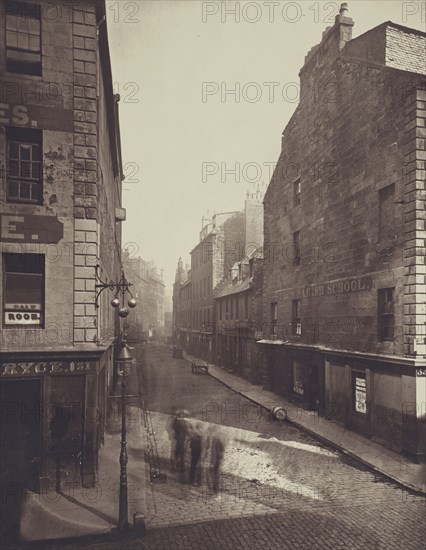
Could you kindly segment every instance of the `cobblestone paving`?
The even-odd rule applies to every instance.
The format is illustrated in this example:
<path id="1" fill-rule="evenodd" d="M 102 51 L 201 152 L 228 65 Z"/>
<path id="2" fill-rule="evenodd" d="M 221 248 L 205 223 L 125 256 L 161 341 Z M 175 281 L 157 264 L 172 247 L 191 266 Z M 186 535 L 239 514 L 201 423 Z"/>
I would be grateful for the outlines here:
<path id="1" fill-rule="evenodd" d="M 342 455 L 326 447 L 287 423 L 272 422 L 267 414 L 207 375 L 193 375 L 185 362 L 171 358 L 168 349 L 150 348 L 145 371 L 145 382 L 148 386 L 152 418 L 162 471 L 167 474 L 167 483 L 153 483 L 148 500 L 151 504 L 145 537 L 141 539 L 46 546 L 42 550 L 87 548 L 103 550 L 136 549 L 145 550 L 186 550 L 223 549 L 235 550 L 300 549 L 421 550 L 425 548 L 426 532 L 425 498 L 410 494 Z M 168 470 L 170 447 L 166 426 L 173 406 L 188 408 L 202 424 L 218 423 L 227 442 L 220 493 L 215 497 L 207 474 L 200 488 L 191 486 Z"/>

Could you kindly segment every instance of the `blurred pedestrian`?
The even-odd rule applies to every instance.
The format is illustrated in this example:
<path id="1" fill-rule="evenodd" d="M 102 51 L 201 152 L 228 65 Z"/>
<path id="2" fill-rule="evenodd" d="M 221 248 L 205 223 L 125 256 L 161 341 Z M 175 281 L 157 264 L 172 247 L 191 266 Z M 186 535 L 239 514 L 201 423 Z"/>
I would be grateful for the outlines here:
<path id="1" fill-rule="evenodd" d="M 217 427 L 213 427 L 210 432 L 209 436 L 210 450 L 210 467 L 212 476 L 213 486 L 213 491 L 218 494 L 220 487 L 220 476 L 221 468 L 224 456 L 225 446 L 223 438 L 220 434 Z"/>
<path id="2" fill-rule="evenodd" d="M 196 485 L 200 485 L 202 476 L 202 465 L 203 443 L 203 436 L 201 423 L 197 422 L 192 424 L 192 427 L 190 439 L 190 450 L 191 454 L 190 465 L 190 473 L 189 480 L 191 484 Z"/>
<path id="3" fill-rule="evenodd" d="M 186 444 L 189 434 L 189 427 L 187 419 L 185 417 L 185 411 L 175 411 L 171 426 L 174 441 L 172 443 L 172 469 L 175 469 L 180 472 L 184 472 L 185 468 L 185 450 Z"/>

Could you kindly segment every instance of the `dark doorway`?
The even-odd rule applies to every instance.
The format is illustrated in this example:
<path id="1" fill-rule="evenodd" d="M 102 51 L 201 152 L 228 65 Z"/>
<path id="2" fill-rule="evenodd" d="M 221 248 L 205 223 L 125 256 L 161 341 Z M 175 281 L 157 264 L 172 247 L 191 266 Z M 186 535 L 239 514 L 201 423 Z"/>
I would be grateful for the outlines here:
<path id="1" fill-rule="evenodd" d="M 41 380 L 37 379 L 27 380 L 9 380 L 0 382 L 1 402 L 1 429 L 0 433 L 1 465 L 0 469 L 1 485 L 1 512 L 0 521 L 1 545 L 18 540 L 22 505 L 27 491 L 39 492 L 39 471 L 41 447 L 42 420 L 41 389 Z"/>
<path id="2" fill-rule="evenodd" d="M 319 372 L 317 367 L 313 365 L 309 365 L 306 370 L 305 393 L 305 401 L 307 406 L 309 410 L 318 410 L 319 406 Z"/>

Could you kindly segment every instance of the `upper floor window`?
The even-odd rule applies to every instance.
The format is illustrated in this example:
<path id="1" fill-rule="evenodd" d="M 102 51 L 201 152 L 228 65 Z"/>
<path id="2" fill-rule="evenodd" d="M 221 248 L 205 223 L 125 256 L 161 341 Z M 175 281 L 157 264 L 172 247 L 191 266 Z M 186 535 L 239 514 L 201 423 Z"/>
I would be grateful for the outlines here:
<path id="1" fill-rule="evenodd" d="M 384 240 L 389 238 L 393 238 L 396 233 L 395 226 L 395 185 L 391 184 L 384 188 L 379 190 L 379 240 Z"/>
<path id="2" fill-rule="evenodd" d="M 278 318 L 278 309 L 277 302 L 273 302 L 271 303 L 270 304 L 270 317 L 271 331 L 271 335 L 277 334 L 276 333 L 276 329 Z"/>
<path id="3" fill-rule="evenodd" d="M 296 300 L 292 300 L 292 335 L 295 336 L 300 336 L 301 334 L 301 320 L 300 305 L 300 301 L 301 300 L 297 299 Z"/>
<path id="4" fill-rule="evenodd" d="M 4 276 L 3 289 L 4 301 L 3 306 L 4 316 L 4 324 L 8 326 L 13 325 L 32 325 L 43 326 L 44 302 L 44 288 L 45 284 L 44 255 L 30 254 L 12 254 L 4 254 Z"/>
<path id="5" fill-rule="evenodd" d="M 32 3 L 22 2 L 11 0 L 7 0 L 4 5 L 6 24 L 6 70 L 10 72 L 41 76 L 42 72 L 41 47 L 41 14 L 40 5 Z"/>
<path id="6" fill-rule="evenodd" d="M 294 206 L 296 206 L 300 205 L 301 199 L 301 182 L 299 177 L 293 184 L 293 202 Z"/>
<path id="7" fill-rule="evenodd" d="M 394 288 L 383 288 L 378 290 L 378 337 L 380 341 L 389 340 L 394 340 Z"/>
<path id="8" fill-rule="evenodd" d="M 7 180 L 6 193 L 7 201 L 14 202 L 42 203 L 42 130 L 9 127 L 7 130 Z"/>

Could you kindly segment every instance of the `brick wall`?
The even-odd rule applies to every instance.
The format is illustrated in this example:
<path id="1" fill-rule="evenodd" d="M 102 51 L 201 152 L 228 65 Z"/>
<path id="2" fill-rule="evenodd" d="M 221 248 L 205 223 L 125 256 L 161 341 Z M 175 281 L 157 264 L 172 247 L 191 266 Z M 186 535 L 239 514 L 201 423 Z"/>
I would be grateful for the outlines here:
<path id="1" fill-rule="evenodd" d="M 391 26 L 386 27 L 386 65 L 392 67 L 415 73 L 425 74 L 426 70 L 426 35 L 414 31 L 412 32 Z"/>

